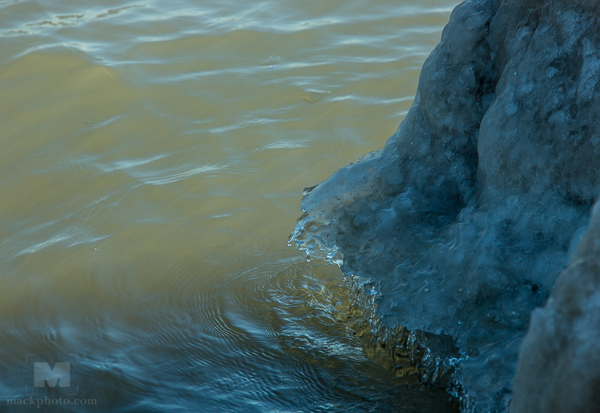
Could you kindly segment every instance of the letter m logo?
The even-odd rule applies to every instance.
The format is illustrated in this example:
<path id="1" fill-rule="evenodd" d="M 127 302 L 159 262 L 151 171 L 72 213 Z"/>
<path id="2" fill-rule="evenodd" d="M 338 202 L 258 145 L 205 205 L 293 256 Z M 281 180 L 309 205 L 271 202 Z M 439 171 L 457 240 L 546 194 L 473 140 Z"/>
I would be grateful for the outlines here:
<path id="1" fill-rule="evenodd" d="M 34 387 L 44 387 L 44 382 L 46 382 L 49 387 L 55 387 L 58 382 L 60 387 L 70 387 L 70 363 L 66 362 L 56 362 L 52 370 L 47 362 L 34 362 Z"/>

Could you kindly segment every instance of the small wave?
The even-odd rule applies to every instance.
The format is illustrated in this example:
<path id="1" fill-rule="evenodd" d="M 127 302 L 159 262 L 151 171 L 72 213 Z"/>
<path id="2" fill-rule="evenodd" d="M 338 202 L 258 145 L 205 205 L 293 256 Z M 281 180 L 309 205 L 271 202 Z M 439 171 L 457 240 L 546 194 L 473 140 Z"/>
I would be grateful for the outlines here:
<path id="1" fill-rule="evenodd" d="M 225 166 L 213 165 L 205 165 L 183 170 L 179 168 L 171 168 L 167 170 L 144 172 L 131 171 L 131 175 L 139 180 L 144 184 L 157 186 L 164 185 L 184 180 L 199 174 L 224 170 Z"/>

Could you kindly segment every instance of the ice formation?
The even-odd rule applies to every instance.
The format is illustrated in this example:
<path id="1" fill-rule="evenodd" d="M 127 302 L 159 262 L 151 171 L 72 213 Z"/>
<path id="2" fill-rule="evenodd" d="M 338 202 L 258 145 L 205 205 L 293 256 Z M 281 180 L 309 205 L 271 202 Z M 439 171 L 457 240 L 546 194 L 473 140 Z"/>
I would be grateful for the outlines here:
<path id="1" fill-rule="evenodd" d="M 600 18 L 600 2 L 591 0 L 468 0 L 455 7 L 440 43 L 424 64 L 414 104 L 398 130 L 381 149 L 334 173 L 329 179 L 306 191 L 302 203 L 304 214 L 291 237 L 308 252 L 318 247 L 340 261 L 343 272 L 367 280 L 377 288 L 376 313 L 387 328 L 401 327 L 422 334 L 421 346 L 428 348 L 428 337 L 451 337 L 454 341 L 447 351 L 435 345 L 439 360 L 450 357 L 451 347 L 460 349 L 454 376 L 462 394 L 463 412 L 507 412 L 520 348 L 532 311 L 546 302 L 559 273 L 567 266 L 568 259 L 587 229 L 591 207 L 600 191 L 600 125 L 594 117 L 600 112 Z"/>
<path id="2" fill-rule="evenodd" d="M 552 413 L 557 412 L 580 413 L 600 412 L 600 204 L 596 204 L 589 231 L 570 260 L 569 266 L 558 278 L 553 292 L 546 306 L 533 312 L 529 329 L 520 351 L 518 371 L 514 384 L 514 394 L 510 409 L 511 413 Z"/>

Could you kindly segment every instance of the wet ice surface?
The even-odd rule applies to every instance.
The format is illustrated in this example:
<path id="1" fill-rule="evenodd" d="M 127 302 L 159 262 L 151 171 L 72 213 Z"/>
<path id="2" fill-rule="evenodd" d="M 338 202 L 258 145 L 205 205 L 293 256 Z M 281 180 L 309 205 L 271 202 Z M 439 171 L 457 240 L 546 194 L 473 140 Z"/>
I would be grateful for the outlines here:
<path id="1" fill-rule="evenodd" d="M 318 247 L 339 258 L 343 253 L 342 271 L 368 280 L 377 292 L 377 314 L 388 328 L 403 326 L 422 335 L 420 343 L 426 350 L 435 337 L 452 337 L 454 344 L 435 347 L 441 362 L 455 359 L 454 345 L 458 347 L 455 377 L 462 392 L 463 411 L 507 411 L 519 348 L 533 309 L 545 303 L 557 278 L 586 229 L 591 205 L 600 190 L 600 130 L 594 119 L 600 105 L 594 98 L 600 79 L 598 16 L 592 3 L 556 1 L 473 0 L 457 6 L 438 46 L 423 66 L 416 99 L 406 119 L 384 148 L 340 170 L 307 193 L 302 202 L 303 215 L 292 237 L 307 253 Z M 422 370 L 429 370 L 416 357 L 412 362 Z"/>

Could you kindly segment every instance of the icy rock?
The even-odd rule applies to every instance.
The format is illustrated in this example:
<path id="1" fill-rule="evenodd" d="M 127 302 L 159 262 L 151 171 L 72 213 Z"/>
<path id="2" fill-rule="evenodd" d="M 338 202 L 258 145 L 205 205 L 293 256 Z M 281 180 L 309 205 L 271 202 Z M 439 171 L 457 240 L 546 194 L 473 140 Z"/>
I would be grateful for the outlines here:
<path id="1" fill-rule="evenodd" d="M 576 253 L 571 257 L 569 266 L 558 278 L 552 295 L 543 309 L 536 309 L 533 313 L 530 326 L 521 348 L 517 375 L 514 384 L 514 394 L 510 409 L 510 413 L 577 413 L 600 412 L 600 204 L 596 204 L 588 233 L 578 247 Z"/>
<path id="2" fill-rule="evenodd" d="M 424 64 L 413 106 L 399 128 L 381 150 L 365 156 L 309 190 L 301 202 L 304 214 L 292 236 L 301 248 L 312 249 L 316 245 L 327 251 L 341 251 L 343 273 L 357 274 L 379 284 L 381 296 L 377 301 L 377 313 L 385 324 L 453 337 L 463 356 L 455 376 L 463 390 L 463 412 L 507 412 L 520 344 L 533 310 L 546 302 L 558 274 L 567 266 L 568 253 L 574 249 L 589 218 L 590 209 L 600 191 L 600 123 L 593 118 L 600 112 L 599 86 L 600 74 L 599 2 L 586 0 L 467 0 L 456 7 L 438 45 Z"/>

